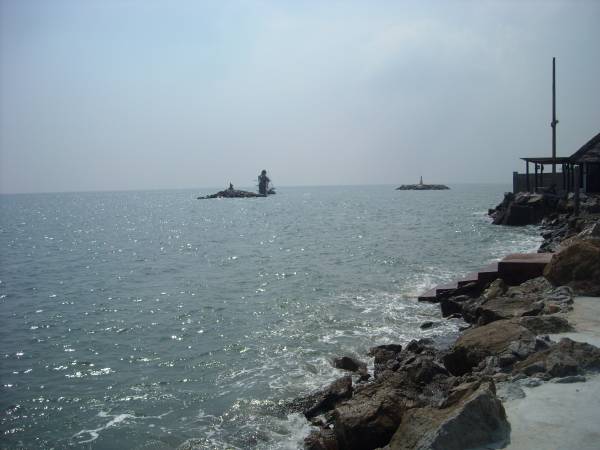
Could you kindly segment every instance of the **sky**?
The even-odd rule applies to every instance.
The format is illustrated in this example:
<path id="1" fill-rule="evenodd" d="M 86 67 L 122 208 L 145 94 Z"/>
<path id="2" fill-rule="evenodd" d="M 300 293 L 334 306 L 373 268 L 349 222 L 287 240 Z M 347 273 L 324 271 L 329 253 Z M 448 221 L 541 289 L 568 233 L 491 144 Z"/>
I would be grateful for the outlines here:
<path id="1" fill-rule="evenodd" d="M 512 171 L 524 171 L 523 156 L 551 156 L 551 103 L 552 57 L 557 57 L 558 156 L 569 156 L 600 130 L 600 1 L 318 1 L 52 0 L 0 0 L 0 193 L 159 189 L 239 186 L 254 187 L 259 170 L 266 168 L 276 186 L 313 185 L 398 184 L 418 182 L 420 176 L 432 183 L 487 182 L 512 183 Z"/>

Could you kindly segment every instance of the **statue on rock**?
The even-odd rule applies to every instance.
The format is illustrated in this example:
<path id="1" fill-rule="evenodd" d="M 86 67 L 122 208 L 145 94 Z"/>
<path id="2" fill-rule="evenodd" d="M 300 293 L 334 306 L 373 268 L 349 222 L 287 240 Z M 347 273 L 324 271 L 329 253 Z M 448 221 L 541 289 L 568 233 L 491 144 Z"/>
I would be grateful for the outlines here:
<path id="1" fill-rule="evenodd" d="M 268 191 L 268 185 L 270 181 L 270 180 L 267 175 L 267 171 L 263 169 L 258 177 L 259 194 L 265 196 L 267 195 Z"/>

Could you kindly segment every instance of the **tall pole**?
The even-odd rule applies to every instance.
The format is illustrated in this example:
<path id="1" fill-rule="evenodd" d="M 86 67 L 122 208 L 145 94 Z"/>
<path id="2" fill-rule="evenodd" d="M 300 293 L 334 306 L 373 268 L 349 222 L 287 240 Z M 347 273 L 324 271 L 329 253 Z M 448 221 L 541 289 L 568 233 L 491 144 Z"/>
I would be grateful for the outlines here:
<path id="1" fill-rule="evenodd" d="M 551 125 L 552 129 L 552 156 L 553 160 L 552 169 L 553 177 L 556 173 L 556 165 L 554 161 L 556 157 L 556 128 L 558 121 L 556 118 L 556 91 L 555 68 L 555 57 L 553 57 L 553 62 L 552 69 L 553 67 L 552 82 L 552 121 Z"/>

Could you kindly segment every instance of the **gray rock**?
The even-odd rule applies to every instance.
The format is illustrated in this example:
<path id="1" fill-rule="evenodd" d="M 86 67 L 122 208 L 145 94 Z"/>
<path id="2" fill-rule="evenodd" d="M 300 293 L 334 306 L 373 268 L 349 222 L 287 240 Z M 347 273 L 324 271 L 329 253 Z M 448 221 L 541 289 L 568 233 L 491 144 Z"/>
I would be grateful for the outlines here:
<path id="1" fill-rule="evenodd" d="M 539 386 L 543 384 L 543 380 L 539 378 L 535 377 L 530 377 L 532 378 L 524 378 L 519 380 L 518 382 L 520 386 L 524 387 L 533 388 Z"/>
<path id="2" fill-rule="evenodd" d="M 338 450 L 337 442 L 334 431 L 330 429 L 321 429 L 319 430 L 313 430 L 304 440 L 304 450 Z"/>
<path id="3" fill-rule="evenodd" d="M 399 363 L 396 361 L 396 357 L 402 352 L 402 346 L 397 344 L 388 344 L 371 348 L 369 351 L 369 355 L 374 357 L 374 376 L 377 378 L 384 370 L 395 370 L 399 367 Z"/>
<path id="4" fill-rule="evenodd" d="M 536 352 L 524 360 L 516 364 L 512 372 L 520 372 L 527 375 L 531 375 L 539 372 L 545 374 L 550 378 L 563 377 L 582 374 L 585 370 L 596 370 L 600 369 L 600 349 L 590 344 L 572 341 L 571 339 L 563 338 L 557 343 L 542 351 Z"/>
<path id="5" fill-rule="evenodd" d="M 467 330 L 456 342 L 452 348 L 444 355 L 443 360 L 446 367 L 453 375 L 459 376 L 469 372 L 488 356 L 512 353 L 516 350 L 521 354 L 525 352 L 525 348 L 535 348 L 535 335 L 521 325 L 508 320 L 499 320 L 487 325 Z M 513 342 L 519 343 L 512 347 Z"/>
<path id="6" fill-rule="evenodd" d="M 555 285 L 567 285 L 573 289 L 573 291 L 581 295 L 600 295 L 600 240 L 583 240 L 579 239 L 573 241 L 554 255 L 544 271 L 544 276 Z"/>
<path id="7" fill-rule="evenodd" d="M 503 401 L 513 400 L 523 398 L 525 397 L 525 393 L 521 387 L 517 383 L 511 382 L 505 382 L 496 384 L 497 396 Z"/>
<path id="8" fill-rule="evenodd" d="M 287 409 L 292 412 L 301 412 L 309 419 L 328 411 L 334 408 L 336 404 L 352 396 L 352 378 L 348 375 L 335 381 L 330 385 L 323 389 L 307 396 L 294 400 L 289 404 Z"/>
<path id="9" fill-rule="evenodd" d="M 501 279 L 497 279 L 491 283 L 489 287 L 484 291 L 483 296 L 485 300 L 489 300 L 505 294 L 508 289 L 508 287 L 505 282 Z"/>
<path id="10" fill-rule="evenodd" d="M 510 430 L 510 425 L 507 420 L 505 411 L 500 400 L 496 397 L 493 383 L 484 383 L 473 392 L 469 392 L 453 404 L 448 405 L 444 408 L 438 409 L 431 407 L 412 409 L 405 414 L 400 425 L 386 448 L 390 450 L 412 450 L 417 449 L 448 450 L 461 450 L 499 443 L 507 442 Z"/>
<path id="11" fill-rule="evenodd" d="M 333 366 L 337 368 L 353 372 L 357 372 L 361 374 L 367 374 L 367 367 L 365 363 L 354 358 L 349 356 L 342 356 L 344 357 L 335 358 L 333 361 Z"/>
<path id="12" fill-rule="evenodd" d="M 569 323 L 566 318 L 553 315 L 543 315 L 539 316 L 520 317 L 519 323 L 536 335 L 559 333 L 571 331 L 573 330 L 572 326 Z"/>
<path id="13" fill-rule="evenodd" d="M 408 409 L 426 405 L 425 400 L 421 399 L 420 395 L 406 373 L 398 372 L 393 372 L 383 379 L 358 390 L 353 397 L 337 406 L 334 412 L 334 428 L 338 444 L 340 448 L 351 450 L 364 450 L 372 449 L 386 445 L 389 441 L 400 423 L 403 415 Z"/>
<path id="14" fill-rule="evenodd" d="M 572 376 L 569 376 L 560 378 L 556 378 L 552 380 L 552 382 L 557 383 L 568 383 L 583 382 L 587 381 L 586 377 L 582 375 L 576 375 Z"/>
<path id="15" fill-rule="evenodd" d="M 440 323 L 438 322 L 428 321 L 424 321 L 420 326 L 421 329 L 428 329 L 436 327 L 440 325 Z"/>
<path id="16" fill-rule="evenodd" d="M 515 317 L 530 316 L 537 315 L 542 312 L 544 305 L 538 301 L 538 298 L 534 296 L 526 296 L 520 297 L 514 296 L 500 296 L 491 299 L 482 304 L 476 312 L 478 316 L 478 323 L 483 325 L 497 320 L 508 319 Z"/>
<path id="17" fill-rule="evenodd" d="M 510 193 L 506 193 L 503 201 L 496 209 L 489 212 L 493 219 L 493 223 L 497 225 L 504 225 L 519 226 L 540 223 L 545 216 L 551 213 L 555 209 L 549 204 L 548 197 L 544 195 L 521 192 L 516 194 Z"/>
<path id="18" fill-rule="evenodd" d="M 177 450 L 200 450 L 204 448 L 205 448 L 205 446 L 206 442 L 201 439 L 196 439 L 192 438 L 185 441 L 177 447 Z"/>
<path id="19" fill-rule="evenodd" d="M 568 286 L 559 286 L 546 295 L 544 299 L 546 301 L 550 301 L 558 303 L 573 303 L 573 290 Z"/>

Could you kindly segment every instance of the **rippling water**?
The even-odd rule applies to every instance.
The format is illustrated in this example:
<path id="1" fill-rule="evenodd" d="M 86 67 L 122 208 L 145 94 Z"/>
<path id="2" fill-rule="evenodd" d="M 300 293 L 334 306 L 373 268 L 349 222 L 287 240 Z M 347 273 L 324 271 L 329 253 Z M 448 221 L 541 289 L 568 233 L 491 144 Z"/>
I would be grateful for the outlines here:
<path id="1" fill-rule="evenodd" d="M 254 199 L 194 200 L 202 192 L 172 191 L 22 195 L 0 196 L 0 358 L 2 448 L 17 448 L 170 449 L 191 438 L 204 448 L 298 448 L 308 427 L 303 419 L 278 407 L 283 401 L 308 392 L 342 375 L 329 364 L 332 357 L 350 353 L 365 360 L 369 346 L 427 336 L 443 341 L 455 334 L 459 325 L 451 320 L 425 332 L 418 328 L 423 321 L 441 318 L 437 306 L 417 303 L 415 297 L 429 287 L 472 271 L 507 253 L 534 250 L 540 242 L 535 229 L 494 227 L 485 216 L 486 209 L 499 202 L 506 185 L 461 185 L 449 191 L 394 191 L 392 186 L 281 188 L 276 196 Z"/>

